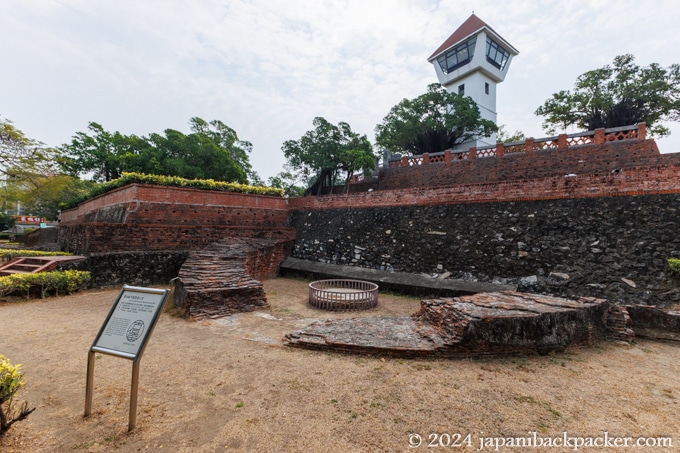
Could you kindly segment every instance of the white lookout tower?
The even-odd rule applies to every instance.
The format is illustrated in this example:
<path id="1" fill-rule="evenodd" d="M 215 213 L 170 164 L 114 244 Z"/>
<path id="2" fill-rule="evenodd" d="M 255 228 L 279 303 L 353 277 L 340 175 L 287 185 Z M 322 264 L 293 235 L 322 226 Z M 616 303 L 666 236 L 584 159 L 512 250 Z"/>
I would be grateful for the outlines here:
<path id="1" fill-rule="evenodd" d="M 428 59 L 434 66 L 440 83 L 449 91 L 469 96 L 478 104 L 482 118 L 497 122 L 496 101 L 496 85 L 504 80 L 512 60 L 519 52 L 489 26 L 473 13 Z M 489 137 L 484 137 L 459 145 L 458 149 L 496 145 L 496 133 Z"/>

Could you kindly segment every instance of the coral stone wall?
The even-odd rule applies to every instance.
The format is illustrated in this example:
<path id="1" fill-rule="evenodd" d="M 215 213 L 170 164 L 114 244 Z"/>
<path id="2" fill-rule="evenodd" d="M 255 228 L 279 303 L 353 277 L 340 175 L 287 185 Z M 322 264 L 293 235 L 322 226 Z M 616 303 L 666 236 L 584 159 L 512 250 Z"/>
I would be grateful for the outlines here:
<path id="1" fill-rule="evenodd" d="M 298 230 L 292 254 L 295 258 L 336 264 L 413 273 L 441 274 L 449 273 L 451 277 L 505 283 L 520 282 L 520 289 L 562 296 L 592 296 L 630 303 L 670 304 L 680 302 L 680 295 L 674 288 L 666 261 L 667 257 L 680 257 L 680 237 L 677 233 L 680 208 L 680 193 L 669 194 L 523 201 L 496 203 L 413 205 L 366 207 L 358 203 L 352 208 L 298 210 L 291 214 L 288 225 Z M 392 192 L 392 197 L 400 197 L 400 192 Z"/>

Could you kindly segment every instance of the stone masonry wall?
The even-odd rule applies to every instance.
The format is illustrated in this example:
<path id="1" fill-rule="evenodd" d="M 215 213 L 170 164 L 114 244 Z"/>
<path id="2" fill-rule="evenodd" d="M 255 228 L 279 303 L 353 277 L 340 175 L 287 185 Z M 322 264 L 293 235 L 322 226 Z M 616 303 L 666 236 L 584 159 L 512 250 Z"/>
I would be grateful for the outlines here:
<path id="1" fill-rule="evenodd" d="M 87 271 L 91 272 L 92 280 L 88 283 L 89 287 L 98 287 L 119 286 L 125 284 L 139 286 L 147 286 L 157 284 L 166 285 L 177 276 L 182 264 L 187 257 L 188 252 L 162 252 L 136 251 L 138 252 L 114 253 L 96 253 L 89 256 L 84 260 L 76 262 L 61 264 L 59 269 L 74 269 Z"/>
<path id="2" fill-rule="evenodd" d="M 680 257 L 680 237 L 677 233 L 680 194 L 660 194 L 656 195 L 524 201 L 493 203 L 410 206 L 360 207 L 340 209 L 311 209 L 294 211 L 289 218 L 288 226 L 298 229 L 292 255 L 296 258 L 377 269 L 433 274 L 451 273 L 450 277 L 504 283 L 520 282 L 520 290 L 548 293 L 559 296 L 591 296 L 629 303 L 667 304 L 680 302 L 680 297 L 671 278 L 666 261 L 667 257 Z"/>
<path id="3" fill-rule="evenodd" d="M 209 244 L 228 237 L 248 237 L 293 240 L 295 234 L 294 230 L 283 226 L 268 228 L 259 228 L 193 225 L 189 226 L 172 224 L 164 225 L 136 225 L 100 223 L 91 223 L 80 225 L 60 225 L 59 230 L 59 242 L 61 250 L 84 255 L 95 253 L 139 251 L 178 251 L 199 249 Z"/>

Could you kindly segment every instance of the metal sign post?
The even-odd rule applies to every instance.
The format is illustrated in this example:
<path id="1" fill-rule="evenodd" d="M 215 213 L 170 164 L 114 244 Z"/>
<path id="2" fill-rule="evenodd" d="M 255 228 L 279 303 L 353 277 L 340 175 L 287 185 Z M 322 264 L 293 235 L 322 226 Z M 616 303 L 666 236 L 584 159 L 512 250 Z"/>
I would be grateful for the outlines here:
<path id="1" fill-rule="evenodd" d="M 137 287 L 124 285 L 94 341 L 88 353 L 86 391 L 84 417 L 91 416 L 93 398 L 95 354 L 97 352 L 129 359 L 133 362 L 131 386 L 129 421 L 128 431 L 132 431 L 136 423 L 136 412 L 139 377 L 139 364 L 148 340 L 158 319 L 162 307 L 169 294 L 169 290 Z"/>

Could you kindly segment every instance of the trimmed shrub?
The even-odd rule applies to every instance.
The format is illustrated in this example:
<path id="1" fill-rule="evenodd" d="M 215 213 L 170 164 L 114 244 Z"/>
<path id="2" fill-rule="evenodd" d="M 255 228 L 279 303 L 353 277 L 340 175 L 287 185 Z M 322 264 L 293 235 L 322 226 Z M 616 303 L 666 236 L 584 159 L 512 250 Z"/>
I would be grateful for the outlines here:
<path id="1" fill-rule="evenodd" d="M 12 295 L 18 295 L 29 298 L 32 289 L 37 291 L 42 299 L 51 292 L 56 295 L 63 294 L 69 294 L 82 288 L 91 278 L 91 275 L 89 271 L 65 270 L 66 271 L 43 272 L 32 274 L 14 274 L 0 277 L 0 297 Z"/>
<path id="2" fill-rule="evenodd" d="M 120 178 L 99 184 L 86 195 L 70 201 L 61 205 L 62 209 L 72 208 L 89 199 L 123 186 L 131 184 L 147 184 L 164 186 L 183 187 L 206 190 L 275 196 L 282 197 L 284 193 L 283 189 L 274 188 L 259 186 L 252 186 L 244 184 L 220 181 L 216 181 L 211 179 L 188 179 L 172 176 L 153 175 L 130 172 L 124 172 Z"/>
<path id="3" fill-rule="evenodd" d="M 35 408 L 29 409 L 27 402 L 23 402 L 18 408 L 13 408 L 14 398 L 15 394 L 23 387 L 24 383 L 22 380 L 24 374 L 20 372 L 21 365 L 12 365 L 9 360 L 0 354 L 0 436 L 8 430 L 13 423 L 24 419 L 35 410 Z"/>
<path id="4" fill-rule="evenodd" d="M 26 250 L 4 249 L 0 249 L 0 261 L 8 261 L 15 258 L 20 257 L 48 256 L 72 256 L 72 253 L 64 252 L 54 252 L 34 250 Z"/>

